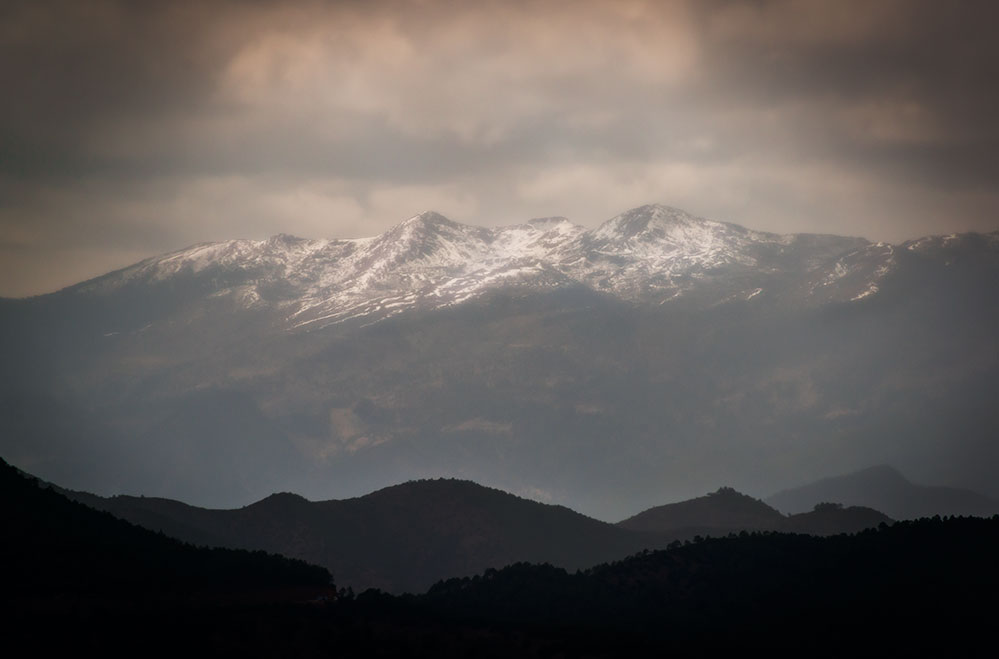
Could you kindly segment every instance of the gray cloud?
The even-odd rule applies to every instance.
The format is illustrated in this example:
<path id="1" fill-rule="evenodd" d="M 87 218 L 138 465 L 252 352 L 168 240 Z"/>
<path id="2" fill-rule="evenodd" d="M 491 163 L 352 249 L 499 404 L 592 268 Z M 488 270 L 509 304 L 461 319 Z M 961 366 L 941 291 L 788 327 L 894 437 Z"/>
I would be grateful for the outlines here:
<path id="1" fill-rule="evenodd" d="M 896 241 L 928 233 L 999 229 L 999 125 L 999 46 L 991 33 L 999 12 L 988 2 L 499 2 L 207 2 L 133 3 L 117 0 L 86 2 L 6 2 L 0 10 L 0 83 L 11 101 L 0 106 L 0 295 L 41 293 L 149 255 L 204 240 L 264 236 L 283 231 L 310 236 L 373 235 L 413 212 L 433 207 L 461 221 L 494 225 L 558 213 L 590 226 L 630 206 L 661 200 L 698 213 L 770 230 L 836 232 Z"/>

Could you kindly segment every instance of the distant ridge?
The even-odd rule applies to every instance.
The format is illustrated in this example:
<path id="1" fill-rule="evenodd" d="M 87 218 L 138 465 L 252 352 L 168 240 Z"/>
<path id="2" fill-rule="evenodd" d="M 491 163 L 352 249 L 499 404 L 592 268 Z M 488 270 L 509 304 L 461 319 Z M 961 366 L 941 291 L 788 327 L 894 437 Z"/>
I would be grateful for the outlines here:
<path id="1" fill-rule="evenodd" d="M 859 506 L 845 506 L 835 503 L 820 503 L 815 506 L 812 511 L 791 515 L 785 519 L 781 530 L 811 535 L 824 536 L 859 532 L 863 530 L 878 527 L 882 524 L 891 524 L 894 520 L 882 513 L 871 508 Z"/>
<path id="2" fill-rule="evenodd" d="M 784 522 L 784 515 L 761 501 L 740 493 L 729 487 L 723 487 L 713 493 L 685 501 L 654 507 L 617 523 L 620 527 L 633 530 L 660 533 L 696 529 L 700 531 L 769 530 L 779 527 Z"/>
<path id="3" fill-rule="evenodd" d="M 874 509 L 854 506 L 846 507 L 837 503 L 819 503 L 810 511 L 787 516 L 762 501 L 740 493 L 729 487 L 724 487 L 705 496 L 681 502 L 654 507 L 618 523 L 619 527 L 651 533 L 669 534 L 687 538 L 697 535 L 716 536 L 747 531 L 779 531 L 823 536 L 857 532 L 893 521 L 890 517 Z"/>
<path id="4" fill-rule="evenodd" d="M 62 290 L 56 294 L 96 298 L 145 286 L 174 288 L 193 284 L 201 297 L 229 302 L 235 310 L 280 312 L 285 329 L 314 329 L 361 319 L 371 322 L 412 311 L 447 308 L 500 288 L 540 290 L 580 287 L 630 301 L 660 304 L 677 299 L 704 296 L 700 304 L 709 305 L 755 299 L 763 291 L 812 305 L 856 300 L 876 292 L 880 281 L 895 265 L 892 248 L 858 238 L 811 234 L 778 235 L 699 217 L 664 204 L 648 204 L 623 212 L 589 231 L 561 217 L 542 218 L 493 229 L 457 223 L 430 209 L 403 221 L 377 236 L 359 239 L 303 239 L 281 233 L 266 240 L 234 240 L 200 244 L 152 258 Z M 810 282 L 789 287 L 775 274 Z"/>
<path id="5" fill-rule="evenodd" d="M 885 464 L 845 475 L 823 479 L 800 487 L 784 490 L 767 498 L 766 502 L 779 510 L 790 513 L 803 512 L 822 502 L 838 502 L 848 505 L 865 506 L 879 510 L 896 519 L 913 519 L 938 515 L 957 515 L 990 516 L 999 512 L 999 502 L 972 490 L 947 487 L 918 485 L 911 482 L 895 469 Z"/>
<path id="6" fill-rule="evenodd" d="M 438 479 L 406 482 L 351 499 L 313 502 L 293 493 L 277 493 L 237 510 L 213 510 L 198 508 L 167 499 L 125 496 L 104 498 L 84 493 L 66 492 L 70 497 L 148 528 L 196 544 L 265 550 L 323 565 L 332 572 L 339 585 L 361 590 L 372 587 L 391 592 L 421 592 L 440 579 L 465 576 L 516 563 L 546 563 L 573 571 L 700 536 L 720 536 L 747 531 L 779 531 L 826 535 L 856 532 L 892 520 L 874 511 L 832 506 L 788 518 L 766 504 L 727 487 L 693 500 L 653 508 L 616 525 L 592 519 L 565 507 L 539 503 L 465 480 Z"/>
<path id="7" fill-rule="evenodd" d="M 924 519 L 826 539 L 797 534 L 769 533 L 702 539 L 573 572 L 549 565 L 520 563 L 466 577 L 438 581 L 423 595 L 396 597 L 374 591 L 333 590 L 326 570 L 260 552 L 196 549 L 87 508 L 0 461 L 0 507 L 9 536 L 0 548 L 0 557 L 8 568 L 0 598 L 6 641 L 45 657 L 84 652 L 108 656 L 177 656 L 185 653 L 250 656 L 327 656 L 333 647 L 339 656 L 520 656 L 659 657 L 670 651 L 711 655 L 756 648 L 781 656 L 812 648 L 833 656 L 855 654 L 858 647 L 884 654 L 941 648 L 961 656 L 976 656 L 991 640 L 999 575 L 994 561 L 999 541 L 999 517 Z M 275 512 L 314 504 L 284 492 L 242 509 Z M 382 491 L 392 501 L 415 491 L 409 483 Z M 835 516 L 849 509 L 827 503 L 814 512 Z"/>
<path id="8" fill-rule="evenodd" d="M 520 561 L 548 563 L 569 569 L 583 568 L 650 548 L 665 546 L 672 538 L 624 530 L 559 506 L 543 504 L 471 482 L 452 479 L 410 481 L 352 499 L 312 502 L 292 493 L 275 494 L 238 510 L 204 510 L 166 499 L 124 496 L 104 498 L 82 493 L 68 493 L 81 501 L 157 531 L 194 543 L 271 551 L 329 567 L 338 584 L 360 590 L 373 587 L 392 592 L 422 592 L 439 579 L 472 574 Z"/>

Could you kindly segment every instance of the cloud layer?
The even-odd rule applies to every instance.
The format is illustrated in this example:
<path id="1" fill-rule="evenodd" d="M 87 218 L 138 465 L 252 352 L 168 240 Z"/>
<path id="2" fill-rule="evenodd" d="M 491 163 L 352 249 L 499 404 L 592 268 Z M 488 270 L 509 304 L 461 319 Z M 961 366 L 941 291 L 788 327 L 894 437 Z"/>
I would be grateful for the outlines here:
<path id="1" fill-rule="evenodd" d="M 369 236 L 418 211 L 433 207 L 459 221 L 493 225 L 558 213 L 591 226 L 629 207 L 655 201 L 761 229 L 842 233 L 896 241 L 930 233 L 999 229 L 999 47 L 993 33 L 999 13 L 991 2 L 944 3 L 914 0 L 799 2 L 444 2 L 134 2 L 129 1 L 6 1 L 0 11 L 0 80 L 8 100 L 0 108 L 0 295 L 36 294 L 193 242 L 288 232 L 311 237 Z"/>

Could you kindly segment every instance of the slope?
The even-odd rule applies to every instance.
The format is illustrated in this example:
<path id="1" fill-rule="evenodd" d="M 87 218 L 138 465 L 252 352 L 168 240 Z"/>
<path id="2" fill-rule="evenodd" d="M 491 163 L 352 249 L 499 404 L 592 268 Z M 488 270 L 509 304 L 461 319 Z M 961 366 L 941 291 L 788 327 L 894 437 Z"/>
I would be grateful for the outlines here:
<path id="1" fill-rule="evenodd" d="M 5 603 L 27 598 L 121 597 L 126 600 L 137 598 L 145 600 L 182 595 L 262 591 L 269 589 L 306 587 L 317 593 L 330 588 L 330 576 L 326 569 L 283 557 L 228 549 L 198 549 L 68 499 L 0 460 L 0 510 L 7 539 L 0 547 L 0 563 L 6 567 L 3 594 Z"/>

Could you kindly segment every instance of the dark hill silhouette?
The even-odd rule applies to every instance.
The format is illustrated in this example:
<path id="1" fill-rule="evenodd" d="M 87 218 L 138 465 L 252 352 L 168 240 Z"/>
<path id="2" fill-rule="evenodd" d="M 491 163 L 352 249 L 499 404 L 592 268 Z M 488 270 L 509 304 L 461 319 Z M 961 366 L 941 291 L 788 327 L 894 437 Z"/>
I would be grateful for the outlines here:
<path id="1" fill-rule="evenodd" d="M 421 592 L 440 579 L 469 575 L 518 562 L 547 563 L 567 569 L 580 569 L 649 549 L 661 548 L 673 541 L 757 530 L 784 530 L 815 533 L 837 533 L 859 531 L 858 520 L 847 514 L 809 523 L 812 514 L 790 520 L 759 501 L 728 488 L 694 500 L 655 508 L 631 519 L 640 521 L 633 528 L 596 521 L 562 506 L 546 505 L 468 481 L 440 479 L 407 482 L 352 499 L 312 502 L 292 493 L 275 494 L 241 509 L 209 511 L 166 499 L 124 496 L 105 498 L 83 493 L 69 493 L 80 501 L 168 535 L 197 544 L 269 551 L 323 565 L 332 571 L 339 585 L 356 589 L 377 588 L 390 592 Z M 873 527 L 887 518 L 879 517 L 870 522 Z"/>
<path id="2" fill-rule="evenodd" d="M 671 647 L 724 648 L 764 647 L 793 655 L 841 656 L 887 650 L 945 648 L 951 653 L 966 654 L 978 643 L 991 641 L 999 576 L 994 557 L 999 548 L 999 517 L 931 519 L 903 522 L 856 534 L 822 538 L 797 534 L 763 533 L 708 539 L 641 555 L 574 574 L 549 566 L 520 564 L 472 578 L 437 583 L 421 601 L 440 617 L 467 621 L 482 620 L 562 630 L 564 654 L 594 656 L 666 655 Z"/>
<path id="3" fill-rule="evenodd" d="M 283 557 L 238 550 L 197 548 L 137 526 L 69 499 L 50 488 L 41 487 L 36 479 L 27 477 L 0 459 L 0 516 L 4 522 L 5 541 L 0 544 L 0 564 L 5 565 L 3 596 L 5 600 L 27 596 L 38 598 L 50 597 L 111 596 L 149 598 L 166 594 L 247 591 L 291 587 L 330 588 L 330 575 L 326 569 Z"/>
<path id="4" fill-rule="evenodd" d="M 523 561 L 550 563 L 570 569 L 584 568 L 649 548 L 665 546 L 673 537 L 623 530 L 560 506 L 542 504 L 467 481 L 442 479 L 407 482 L 352 499 L 312 502 L 291 493 L 276 494 L 234 511 L 201 509 L 166 499 L 124 496 L 103 498 L 83 493 L 69 493 L 81 501 L 157 531 L 194 543 L 270 551 L 329 567 L 338 583 L 358 590 L 374 587 L 393 592 L 421 592 L 441 578 L 474 574 L 485 569 Z"/>
<path id="5" fill-rule="evenodd" d="M 767 503 L 786 513 L 800 513 L 811 509 L 818 503 L 832 501 L 848 505 L 872 507 L 896 519 L 913 519 L 938 515 L 959 515 L 988 516 L 999 513 L 999 502 L 974 491 L 948 487 L 918 485 L 911 482 L 895 469 L 889 466 L 881 465 L 845 475 L 823 479 L 813 483 L 782 491 L 766 499 Z"/>
<path id="6" fill-rule="evenodd" d="M 327 582 L 326 570 L 259 553 L 194 549 L 71 501 L 0 463 L 0 509 L 8 534 L 0 547 L 0 559 L 7 568 L 0 596 L 0 615 L 7 644 L 43 656 L 78 654 L 175 657 L 181 654 L 248 657 L 299 656 L 662 657 L 674 652 L 713 656 L 723 650 L 764 649 L 771 655 L 938 654 L 975 656 L 992 641 L 999 577 L 994 558 L 999 549 L 999 519 L 924 519 L 826 539 L 796 534 L 758 533 L 688 542 L 573 573 L 554 566 L 520 563 L 474 576 L 438 582 L 426 595 L 398 597 L 372 591 L 310 603 L 211 601 L 204 592 Z M 315 504 L 281 493 L 246 508 L 270 524 L 281 513 L 307 511 Z M 421 482 L 377 492 L 407 513 L 399 497 L 420 492 Z M 445 483 L 439 492 L 482 497 L 470 483 Z M 829 504 L 814 512 L 843 511 Z"/>
<path id="7" fill-rule="evenodd" d="M 716 491 L 704 496 L 680 502 L 654 507 L 618 523 L 620 527 L 632 530 L 661 533 L 678 533 L 689 534 L 695 531 L 715 535 L 744 530 L 773 530 L 781 527 L 784 522 L 784 515 L 761 501 L 740 493 L 730 487 L 723 487 Z"/>
<path id="8" fill-rule="evenodd" d="M 894 521 L 887 516 L 871 508 L 859 507 L 844 508 L 841 504 L 829 503 L 818 504 L 809 512 L 786 516 L 762 501 L 743 494 L 729 487 L 723 487 L 715 492 L 690 500 L 654 507 L 618 523 L 621 528 L 665 535 L 684 540 L 698 536 L 719 536 L 746 531 L 779 531 L 823 536 L 857 532 Z"/>
<path id="9" fill-rule="evenodd" d="M 856 506 L 845 507 L 841 504 L 829 503 L 820 503 L 810 512 L 791 515 L 785 519 L 782 530 L 790 532 L 821 536 L 834 535 L 844 533 L 855 533 L 880 526 L 882 523 L 889 524 L 894 521 L 886 515 L 871 508 Z"/>

